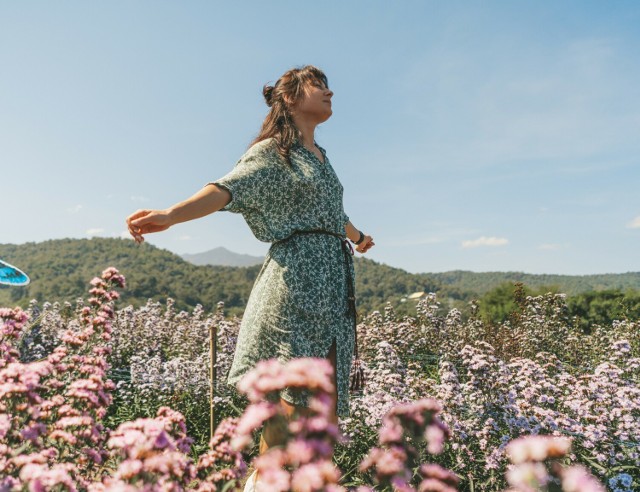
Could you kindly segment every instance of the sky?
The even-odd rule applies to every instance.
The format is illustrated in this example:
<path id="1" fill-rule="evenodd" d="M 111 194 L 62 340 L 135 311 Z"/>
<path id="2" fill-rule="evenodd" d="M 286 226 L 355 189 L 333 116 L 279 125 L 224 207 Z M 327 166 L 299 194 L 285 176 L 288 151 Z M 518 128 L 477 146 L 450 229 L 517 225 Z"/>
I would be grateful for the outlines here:
<path id="1" fill-rule="evenodd" d="M 140 208 L 164 209 L 193 195 L 205 185 L 230 171 L 256 135 L 267 112 L 261 89 L 290 68 L 313 63 L 327 74 L 333 95 L 333 116 L 316 130 L 316 141 L 323 146 L 344 187 L 344 208 L 355 226 L 373 237 L 376 245 L 364 256 L 410 272 L 497 271 L 578 275 L 640 271 L 640 3 L 633 1 L 467 1 L 244 1 L 17 1 L 0 0 L 0 218 L 0 243 L 20 244 L 61 238 L 126 237 L 125 218 Z M 148 243 L 180 254 L 202 252 L 221 246 L 241 254 L 264 255 L 270 246 L 255 239 L 240 214 L 221 212 L 147 236 Z"/>

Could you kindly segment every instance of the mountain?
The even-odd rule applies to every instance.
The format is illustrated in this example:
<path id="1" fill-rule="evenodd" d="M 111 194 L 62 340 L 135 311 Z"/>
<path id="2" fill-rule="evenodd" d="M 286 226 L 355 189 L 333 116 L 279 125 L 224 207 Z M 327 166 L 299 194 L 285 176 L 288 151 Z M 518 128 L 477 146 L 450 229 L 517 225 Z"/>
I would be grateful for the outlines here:
<path id="1" fill-rule="evenodd" d="M 181 255 L 183 259 L 195 265 L 213 265 L 234 266 L 238 267 L 243 266 L 250 266 L 262 264 L 265 257 L 254 256 L 236 253 L 229 250 L 223 247 L 219 247 L 205 252 L 194 254 L 185 254 Z"/>

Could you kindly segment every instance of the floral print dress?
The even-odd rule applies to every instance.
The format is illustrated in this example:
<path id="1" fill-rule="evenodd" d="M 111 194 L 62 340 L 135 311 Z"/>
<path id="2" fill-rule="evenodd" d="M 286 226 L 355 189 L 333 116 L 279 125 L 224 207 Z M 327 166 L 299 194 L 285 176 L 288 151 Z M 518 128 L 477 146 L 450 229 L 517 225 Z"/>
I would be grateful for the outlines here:
<path id="1" fill-rule="evenodd" d="M 343 209 L 343 188 L 323 149 L 319 147 L 324 158 L 322 163 L 314 153 L 299 144 L 291 148 L 289 165 L 278 155 L 273 139 L 267 139 L 252 146 L 225 177 L 211 183 L 228 190 L 233 198 L 223 210 L 242 214 L 257 240 L 274 243 L 270 248 L 250 294 L 241 324 L 234 358 L 226 383 L 233 386 L 261 360 L 275 358 L 284 363 L 292 358 L 305 357 L 327 358 L 332 342 L 336 342 L 337 414 L 345 417 L 349 415 L 349 378 L 355 339 L 352 315 L 349 310 L 347 295 L 348 274 L 355 285 L 352 257 L 345 259 L 340 238 L 326 234 L 300 234 L 278 244 L 297 230 L 323 229 L 345 237 L 345 226 L 349 219 Z M 286 388 L 279 396 L 297 406 L 308 406 L 308 392 Z"/>

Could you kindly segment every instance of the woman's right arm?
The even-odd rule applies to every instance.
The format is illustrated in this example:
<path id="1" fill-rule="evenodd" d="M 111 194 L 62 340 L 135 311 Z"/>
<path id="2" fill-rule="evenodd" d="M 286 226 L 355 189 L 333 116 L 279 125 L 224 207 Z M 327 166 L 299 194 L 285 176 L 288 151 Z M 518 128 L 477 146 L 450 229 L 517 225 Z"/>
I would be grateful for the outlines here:
<path id="1" fill-rule="evenodd" d="M 213 184 L 209 184 L 186 200 L 176 204 L 166 210 L 139 210 L 129 216 L 126 220 L 129 231 L 136 242 L 140 243 L 144 241 L 143 234 L 163 231 L 176 224 L 205 216 L 220 210 L 231 201 L 231 194 L 225 189 Z"/>

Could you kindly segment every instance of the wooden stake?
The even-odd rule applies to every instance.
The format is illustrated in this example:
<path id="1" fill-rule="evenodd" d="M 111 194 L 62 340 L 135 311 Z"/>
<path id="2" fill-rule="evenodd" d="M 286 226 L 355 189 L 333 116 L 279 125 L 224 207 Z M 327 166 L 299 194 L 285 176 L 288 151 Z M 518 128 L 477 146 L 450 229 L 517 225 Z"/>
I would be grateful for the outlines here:
<path id="1" fill-rule="evenodd" d="M 210 329 L 210 437 L 212 439 L 215 431 L 215 420 L 216 420 L 214 399 L 215 395 L 216 379 L 216 370 L 217 348 L 217 325 L 213 323 Z"/>

